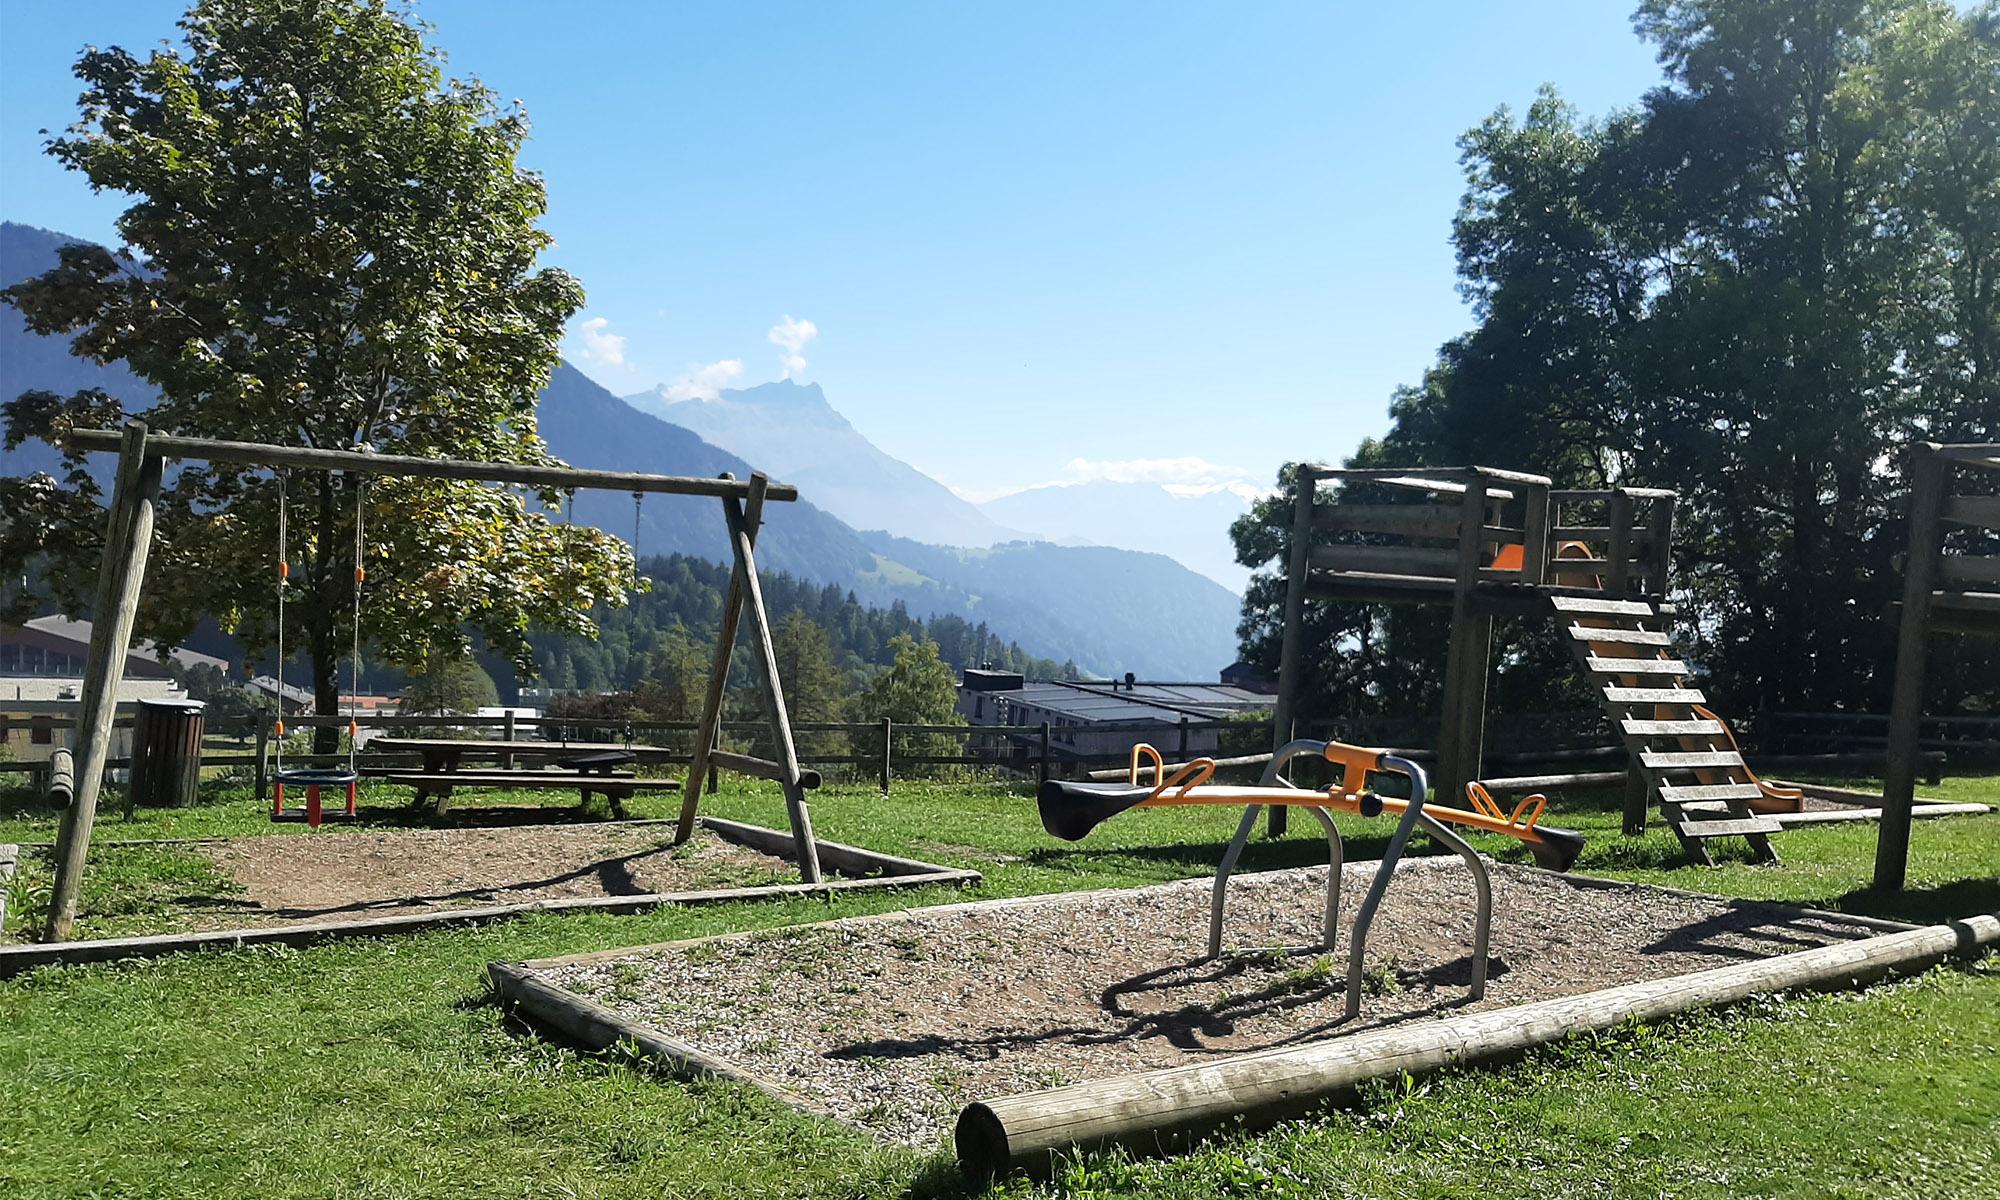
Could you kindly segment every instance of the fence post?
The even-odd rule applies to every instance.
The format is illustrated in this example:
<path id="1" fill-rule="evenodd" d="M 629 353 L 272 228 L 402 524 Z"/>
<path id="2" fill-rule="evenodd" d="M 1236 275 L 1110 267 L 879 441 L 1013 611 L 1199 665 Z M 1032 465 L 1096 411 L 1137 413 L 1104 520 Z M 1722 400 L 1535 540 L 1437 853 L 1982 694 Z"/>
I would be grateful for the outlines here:
<path id="1" fill-rule="evenodd" d="M 511 743 L 516 740 L 516 713 L 510 708 L 504 713 L 503 728 L 503 741 Z M 516 760 L 511 753 L 504 753 L 501 760 L 501 768 L 507 770 L 515 769 Z"/>
<path id="2" fill-rule="evenodd" d="M 1051 730 L 1051 722 L 1042 721 L 1039 733 L 1039 755 L 1038 784 L 1046 784 L 1050 776 Z"/>
<path id="3" fill-rule="evenodd" d="M 256 802 L 261 806 L 267 801 L 269 766 L 268 760 L 270 732 L 270 726 L 260 721 L 257 729 L 256 744 L 255 783 Z"/>
<path id="4" fill-rule="evenodd" d="M 891 792 L 891 756 L 893 733 L 893 723 L 891 718 L 885 716 L 880 720 L 881 738 L 881 759 L 879 773 L 879 784 L 881 792 L 886 796 Z"/>

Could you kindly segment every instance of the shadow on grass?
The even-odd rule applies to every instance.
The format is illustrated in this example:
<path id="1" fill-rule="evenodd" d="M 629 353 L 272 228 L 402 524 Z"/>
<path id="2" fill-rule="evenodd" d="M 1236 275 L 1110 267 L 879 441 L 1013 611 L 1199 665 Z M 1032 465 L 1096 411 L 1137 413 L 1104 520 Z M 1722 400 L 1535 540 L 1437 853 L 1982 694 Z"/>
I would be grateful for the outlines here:
<path id="1" fill-rule="evenodd" d="M 1922 924 L 1938 924 L 1972 915 L 2000 912 L 2000 878 L 1959 880 L 1927 887 L 1887 891 L 1870 887 L 1854 889 L 1828 900 L 1807 902 L 1815 907 Z"/>

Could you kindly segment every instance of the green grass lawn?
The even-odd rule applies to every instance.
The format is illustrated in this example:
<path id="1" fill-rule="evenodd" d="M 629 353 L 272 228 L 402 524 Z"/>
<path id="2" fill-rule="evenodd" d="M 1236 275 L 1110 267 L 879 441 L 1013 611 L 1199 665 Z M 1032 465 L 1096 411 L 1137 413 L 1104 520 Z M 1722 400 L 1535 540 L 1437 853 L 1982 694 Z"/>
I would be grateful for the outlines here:
<path id="1" fill-rule="evenodd" d="M 678 1084 L 612 1061 L 579 1056 L 512 1029 L 482 983 L 483 964 L 948 901 L 965 893 L 934 891 L 823 902 L 791 900 L 629 916 L 534 916 L 488 928 L 290 951 L 252 949 L 117 966 L 44 971 L 0 986 L 0 1181 L 11 1196 L 956 1196 L 968 1193 L 944 1154 L 897 1151 L 729 1084 Z M 1560 1047 L 1500 1071 L 1464 1071 L 1377 1091 L 1366 1105 L 1260 1135 L 1225 1137 L 1186 1157 L 1153 1162 L 1086 1156 L 1051 1185 L 1008 1184 L 1005 1195 L 1155 1196 L 1980 1195 L 2000 1190 L 2000 968 L 1950 968 L 1861 994 L 1779 999 Z M 1234 821 L 1228 812 L 1147 811 L 1119 819 L 1076 846 L 1047 838 L 1023 795 L 999 787 L 901 784 L 888 800 L 865 788 L 833 788 L 814 799 L 822 836 L 985 871 L 980 897 L 1142 884 L 1209 872 Z M 1782 834 L 1785 867 L 1680 868 L 1672 837 L 1619 838 L 1615 796 L 1563 796 L 1548 818 L 1591 837 L 1580 870 L 1608 876 L 1920 920 L 2000 909 L 2000 816 L 1919 822 L 1914 831 L 1910 891 L 1889 897 L 1868 890 L 1872 826 L 1819 827 Z M 106 817 L 100 837 L 309 836 L 295 826 L 271 826 L 243 791 L 223 788 L 197 809 Z M 173 867 L 173 847 L 99 850 L 94 896 L 105 905 Z M 0 793 L 0 841 L 49 839 L 55 824 L 29 797 Z M 783 808 L 769 789 L 727 786 L 708 811 L 781 827 Z M 1245 870 L 1322 861 L 1324 843 L 1302 831 L 1281 842 L 1254 842 Z M 1387 824 L 1343 820 L 1354 859 L 1378 854 Z M 2000 802 L 2000 780 L 1965 780 L 1931 794 Z M 368 798 L 380 824 L 409 823 L 387 790 Z M 671 797 L 642 803 L 641 814 L 664 815 Z M 1524 861 L 1501 841 L 1480 848 Z"/>

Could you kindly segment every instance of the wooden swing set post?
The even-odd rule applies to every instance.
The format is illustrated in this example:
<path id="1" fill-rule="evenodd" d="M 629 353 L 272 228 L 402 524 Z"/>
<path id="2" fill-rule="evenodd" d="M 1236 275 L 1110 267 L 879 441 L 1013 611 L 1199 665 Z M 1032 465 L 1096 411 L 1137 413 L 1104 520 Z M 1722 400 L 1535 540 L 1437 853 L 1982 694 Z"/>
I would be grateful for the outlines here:
<path id="1" fill-rule="evenodd" d="M 762 657 L 781 749 L 788 809 L 793 812 L 802 873 L 809 882 L 818 882 L 817 854 L 803 802 L 803 790 L 750 549 L 765 500 L 796 501 L 798 489 L 757 475 L 747 482 L 725 475 L 717 479 L 592 470 L 544 464 L 493 463 L 155 435 L 136 419 L 119 431 L 76 429 L 60 440 L 69 451 L 118 451 L 120 459 L 108 518 L 78 724 L 76 793 L 63 816 L 56 848 L 57 867 L 44 941 L 64 941 L 70 932 L 110 746 L 117 694 L 133 632 L 152 539 L 155 510 L 167 458 L 268 468 L 284 467 L 572 489 L 701 496 L 722 499 L 731 526 L 738 576 L 748 571 L 749 586 L 726 607 L 724 645 L 733 642 L 735 615 L 746 603 L 761 634 Z M 690 825 L 700 775 L 690 776 L 683 826 Z M 719 653 L 723 669 L 710 683 L 713 695 L 726 671 L 726 655 Z"/>
<path id="2" fill-rule="evenodd" d="M 76 783 L 70 803 L 62 815 L 56 849 L 56 868 L 44 941 L 66 941 L 70 934 L 110 749 L 118 693 L 133 633 L 163 474 L 163 459 L 148 452 L 148 427 L 141 421 L 131 421 L 115 439 L 120 456 L 106 528 L 104 554 L 96 596 L 92 632 L 79 707 Z"/>
<path id="3" fill-rule="evenodd" d="M 734 647 L 739 631 L 744 595 L 738 571 L 733 567 L 719 624 L 718 637 L 701 716 L 695 735 L 687 784 L 683 793 L 683 803 L 674 839 L 676 846 L 688 842 L 696 828 L 700 801 L 704 787 L 713 792 L 717 783 L 713 756 L 718 747 L 723 704 Z M 768 496 L 768 485 L 747 496 L 741 517 L 751 549 L 761 525 L 763 500 Z M 736 541 L 732 527 L 731 547 L 735 557 Z M 753 473 L 753 484 L 764 477 Z M 734 479 L 727 472 L 721 478 Z"/>

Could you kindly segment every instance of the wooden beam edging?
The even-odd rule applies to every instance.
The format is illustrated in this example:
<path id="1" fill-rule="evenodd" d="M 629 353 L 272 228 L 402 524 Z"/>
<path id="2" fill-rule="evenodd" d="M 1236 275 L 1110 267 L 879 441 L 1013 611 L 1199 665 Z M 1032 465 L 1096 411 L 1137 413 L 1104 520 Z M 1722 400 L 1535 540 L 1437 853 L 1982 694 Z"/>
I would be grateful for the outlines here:
<path id="1" fill-rule="evenodd" d="M 274 944 L 301 947 L 333 941 L 492 923 L 530 913 L 601 912 L 629 914 L 665 907 L 686 907 L 787 898 L 912 889 L 927 886 L 974 886 L 984 879 L 979 871 L 935 865 L 832 842 L 818 841 L 823 861 L 835 870 L 876 873 L 869 877 L 828 880 L 817 884 L 797 883 L 618 896 L 572 897 L 364 919 L 199 932 L 0 946 L 0 980 L 40 967 L 155 958 L 188 951 Z M 721 837 L 756 850 L 790 858 L 792 841 L 786 832 L 705 816 L 701 824 Z"/>
<path id="2" fill-rule="evenodd" d="M 538 1028 L 581 1050 L 597 1053 L 626 1048 L 672 1078 L 721 1078 L 751 1087 L 783 1103 L 831 1119 L 839 1119 L 835 1111 L 763 1075 L 708 1054 L 653 1026 L 628 1020 L 606 1006 L 541 980 L 530 967 L 496 961 L 487 966 L 488 981 L 506 1005 Z"/>
<path id="3" fill-rule="evenodd" d="M 1016 1171 L 1046 1175 L 1067 1153 L 1115 1146 L 1146 1154 L 1172 1149 L 1219 1128 L 1262 1128 L 1351 1097 L 1367 1081 L 1504 1058 L 1575 1035 L 1741 1001 L 1753 995 L 1797 989 L 1827 990 L 1857 986 L 1926 968 L 1949 957 L 1974 957 L 2000 942 L 2000 914 L 1988 914 L 1670 978 L 1614 987 L 1574 996 L 1372 1031 L 1341 1038 L 972 1103 L 962 1110 L 954 1134 L 960 1169 L 977 1180 Z"/>
<path id="4" fill-rule="evenodd" d="M 0 927 L 4 927 L 7 902 L 11 883 L 15 875 L 20 855 L 20 845 L 11 844 L 0 844 Z"/>

